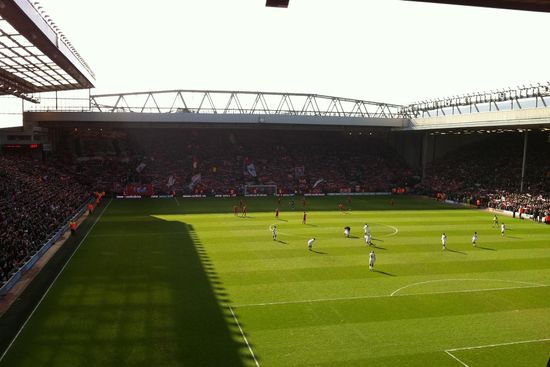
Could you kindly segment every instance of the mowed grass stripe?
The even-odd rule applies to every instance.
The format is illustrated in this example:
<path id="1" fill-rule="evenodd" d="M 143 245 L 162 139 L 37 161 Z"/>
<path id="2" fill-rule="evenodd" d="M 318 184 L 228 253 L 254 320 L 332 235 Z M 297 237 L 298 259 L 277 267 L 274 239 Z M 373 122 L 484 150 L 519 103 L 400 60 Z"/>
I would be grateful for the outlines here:
<path id="1" fill-rule="evenodd" d="M 548 271 L 550 258 L 520 259 L 514 259 L 495 261 L 488 260 L 464 263 L 448 262 L 431 263 L 427 264 L 423 263 L 379 264 L 376 268 L 380 272 L 369 272 L 367 267 L 363 264 L 354 264 L 325 266 L 319 263 L 315 266 L 308 264 L 297 264 L 302 266 L 292 268 L 288 267 L 281 269 L 274 265 L 271 270 L 264 267 L 255 271 L 251 269 L 238 271 L 234 268 L 232 272 L 225 271 L 217 273 L 223 277 L 225 285 L 241 284 L 272 283 L 287 281 L 307 280 L 318 281 L 340 279 L 363 279 L 367 281 L 380 278 L 382 276 L 398 277 L 399 278 L 409 276 L 449 274 L 457 275 L 467 273 L 475 273 L 482 274 L 503 271 L 516 273 L 525 270 L 537 270 L 541 272 Z M 359 263 L 360 259 L 354 258 Z"/>
<path id="2" fill-rule="evenodd" d="M 524 258 L 512 258 L 508 259 L 490 260 L 482 259 L 475 261 L 447 261 L 419 263 L 405 263 L 401 257 L 396 263 L 385 262 L 383 258 L 378 261 L 377 268 L 397 276 L 416 274 L 433 274 L 448 273 L 452 274 L 475 271 L 482 272 L 505 270 L 521 270 L 530 268 L 545 269 L 549 267 L 550 257 Z M 322 257 L 312 253 L 309 258 L 301 257 L 289 259 L 255 260 L 225 262 L 219 269 L 220 273 L 231 272 L 250 272 L 270 270 L 283 271 L 291 271 L 296 270 L 308 272 L 312 269 L 317 269 L 330 274 L 339 274 L 347 268 L 356 266 L 354 270 L 368 272 L 368 257 L 363 255 L 343 258 L 326 256 Z M 463 254 L 452 254 L 447 256 L 454 256 L 460 258 L 459 256 L 468 256 Z M 433 256 L 442 256 L 437 253 Z M 312 261 L 313 256 L 318 256 Z"/>
<path id="3" fill-rule="evenodd" d="M 263 330 L 274 329 L 297 328 L 322 325 L 350 323 L 366 323 L 393 320 L 427 318 L 482 313 L 491 313 L 530 309 L 546 309 L 550 308 L 548 301 L 550 297 L 550 287 L 536 287 L 495 290 L 488 290 L 484 292 L 460 293 L 442 293 L 380 297 L 349 299 L 341 299 L 307 303 L 293 303 L 257 306 L 235 307 L 247 315 L 245 318 L 250 327 L 259 328 Z M 276 319 L 277 323 L 265 322 L 270 319 Z M 364 308 L 369 312 L 356 312 Z"/>
<path id="4" fill-rule="evenodd" d="M 457 276 L 451 276 L 447 274 L 432 276 L 389 277 L 381 275 L 374 279 L 366 280 L 362 278 L 348 279 L 317 280 L 285 281 L 274 283 L 255 283 L 228 285 L 226 290 L 231 296 L 231 300 L 236 306 L 245 305 L 256 305 L 286 303 L 303 303 L 337 299 L 350 299 L 376 297 L 388 297 L 393 294 L 400 295 L 463 292 L 470 290 L 498 289 L 532 287 L 548 284 L 547 280 L 550 275 L 550 270 L 540 271 L 529 270 L 518 272 L 493 272 L 484 274 L 472 273 L 464 273 Z"/>
<path id="5" fill-rule="evenodd" d="M 424 262 L 449 260 L 454 261 L 468 261 L 478 259 L 494 259 L 525 258 L 546 256 L 550 253 L 545 238 L 528 244 L 515 244 L 511 246 L 505 246 L 493 244 L 479 243 L 475 248 L 469 243 L 459 246 L 449 247 L 450 250 L 460 250 L 458 254 L 452 251 L 442 252 L 441 244 L 432 244 L 408 246 L 401 246 L 383 243 L 373 240 L 374 246 L 368 247 L 364 241 L 348 241 L 336 242 L 329 245 L 325 244 L 317 244 L 316 249 L 323 250 L 330 256 L 345 256 L 350 257 L 366 255 L 372 250 L 379 251 L 382 258 L 389 262 L 399 262 L 400 257 L 406 261 L 420 261 Z M 265 260 L 301 257 L 307 257 L 311 256 L 303 242 L 286 242 L 281 239 L 259 247 L 257 242 L 246 246 L 241 243 L 213 251 L 209 249 L 209 255 L 221 263 L 227 262 L 238 261 L 245 259 L 252 260 L 261 259 Z M 451 254 L 459 255 L 464 253 L 471 257 L 456 257 Z"/>

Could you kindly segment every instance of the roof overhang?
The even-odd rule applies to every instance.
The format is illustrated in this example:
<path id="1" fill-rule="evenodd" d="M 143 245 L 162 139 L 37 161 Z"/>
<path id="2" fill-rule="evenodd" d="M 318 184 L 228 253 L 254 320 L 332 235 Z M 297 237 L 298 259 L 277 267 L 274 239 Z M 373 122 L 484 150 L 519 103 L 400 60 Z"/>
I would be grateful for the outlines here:
<path id="1" fill-rule="evenodd" d="M 388 129 L 400 127 L 404 127 L 409 124 L 409 119 L 395 118 L 377 118 L 322 116 L 306 116 L 255 114 L 240 114 L 230 113 L 226 114 L 190 113 L 144 113 L 122 112 L 113 113 L 109 112 L 24 112 L 24 123 L 36 125 L 43 127 L 63 127 L 104 128 L 108 127 L 129 128 L 248 128 L 261 127 L 270 129 L 277 128 L 308 128 L 313 129 L 317 128 L 328 129 Z"/>
<path id="2" fill-rule="evenodd" d="M 393 129 L 396 130 L 432 131 L 437 130 L 464 129 L 495 128 L 510 128 L 545 127 L 550 128 L 550 108 L 537 108 L 533 109 L 515 110 L 508 111 L 477 113 L 473 114 L 457 115 L 422 118 L 412 118 L 409 126 L 403 128 Z"/>
<path id="3" fill-rule="evenodd" d="M 93 88 L 94 75 L 90 68 L 53 22 L 28 0 L 0 0 L 0 94 L 9 94 L 28 99 L 32 99 L 29 94 L 42 92 Z"/>
<path id="4" fill-rule="evenodd" d="M 530 11 L 543 12 L 550 12 L 550 2 L 547 0 L 405 0 L 410 1 L 434 3 L 471 6 L 482 7 L 495 8 Z"/>

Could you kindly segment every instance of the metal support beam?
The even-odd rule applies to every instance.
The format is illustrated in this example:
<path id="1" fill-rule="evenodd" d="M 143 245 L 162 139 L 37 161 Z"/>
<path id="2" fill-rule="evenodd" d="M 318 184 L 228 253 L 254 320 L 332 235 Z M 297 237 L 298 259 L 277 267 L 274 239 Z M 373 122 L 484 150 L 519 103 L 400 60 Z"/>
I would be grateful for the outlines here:
<path id="1" fill-rule="evenodd" d="M 523 108 L 519 100 L 525 101 L 526 108 L 532 108 L 532 105 L 539 106 L 539 99 L 546 105 L 545 98 L 550 98 L 550 82 L 533 85 L 494 91 L 442 98 L 422 101 L 403 107 L 399 112 L 405 116 L 415 117 L 424 116 L 424 112 L 435 111 L 437 116 L 461 113 L 459 107 L 466 106 L 470 108 L 470 113 L 477 112 L 481 110 L 490 112 L 494 110 L 499 111 L 509 109 L 521 109 Z M 502 102 L 510 101 L 509 107 Z M 516 101 L 516 105 L 512 102 Z"/>
<path id="2" fill-rule="evenodd" d="M 171 90 L 167 91 L 154 91 L 134 93 L 91 95 L 90 100 L 91 111 L 102 111 L 108 109 L 112 112 L 167 113 L 224 114 L 265 114 L 305 116 L 349 117 L 372 118 L 404 118 L 405 116 L 399 112 L 404 106 L 392 104 L 322 95 L 312 94 L 236 91 L 200 90 Z M 179 107 L 176 106 L 176 100 L 181 102 Z"/>
<path id="3" fill-rule="evenodd" d="M 421 161 L 422 169 L 422 180 L 424 180 L 427 174 L 427 166 L 429 161 L 428 157 L 429 151 L 429 145 L 430 141 L 428 132 L 425 132 L 422 139 Z"/>
<path id="4" fill-rule="evenodd" d="M 526 131 L 525 130 L 524 139 L 523 157 L 522 168 L 521 181 L 520 188 L 520 192 L 522 192 L 523 194 L 524 188 L 524 180 L 526 168 L 527 147 L 528 143 L 528 132 Z"/>

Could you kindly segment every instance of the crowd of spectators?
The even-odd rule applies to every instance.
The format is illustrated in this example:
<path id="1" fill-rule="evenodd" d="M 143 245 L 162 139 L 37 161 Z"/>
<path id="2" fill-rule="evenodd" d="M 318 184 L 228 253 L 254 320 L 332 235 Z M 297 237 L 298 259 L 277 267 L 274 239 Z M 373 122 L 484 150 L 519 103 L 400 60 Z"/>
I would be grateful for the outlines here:
<path id="1" fill-rule="evenodd" d="M 50 238 L 76 211 L 89 196 L 89 188 L 75 181 L 70 172 L 66 172 L 51 164 L 44 164 L 41 159 L 25 154 L 5 154 L 0 156 L 0 284 L 4 282 Z"/>
<path id="2" fill-rule="evenodd" d="M 514 193 L 503 191 L 499 191 L 487 195 L 487 206 L 491 208 L 510 211 L 519 217 L 523 215 L 529 215 L 533 220 L 540 221 L 547 216 L 550 215 L 550 196 L 545 196 L 541 194 L 537 195 Z"/>
<path id="3" fill-rule="evenodd" d="M 447 199 L 479 206 L 511 211 L 524 214 L 528 214 L 538 218 L 546 216 L 550 211 L 550 145 L 547 135 L 532 133 L 529 140 L 523 189 L 520 193 L 523 158 L 523 136 L 519 134 L 500 135 L 464 147 L 444 157 L 433 162 L 427 171 L 427 175 L 416 188 L 417 192 L 429 195 L 435 195 L 442 192 Z"/>
<path id="4" fill-rule="evenodd" d="M 63 157 L 72 157 L 75 172 L 93 182 L 95 189 L 121 195 L 128 185 L 152 185 L 155 194 L 193 194 L 200 193 L 206 195 L 240 193 L 245 185 L 276 185 L 280 193 L 300 193 L 389 191 L 393 188 L 407 185 L 413 174 L 402 160 L 374 136 L 325 132 L 251 131 L 203 130 L 184 130 L 128 131 L 124 137 L 117 133 L 113 138 L 105 131 L 102 137 L 104 144 L 98 144 L 98 136 L 94 133 L 82 132 L 72 133 L 70 147 L 77 146 L 79 151 L 72 150 Z"/>

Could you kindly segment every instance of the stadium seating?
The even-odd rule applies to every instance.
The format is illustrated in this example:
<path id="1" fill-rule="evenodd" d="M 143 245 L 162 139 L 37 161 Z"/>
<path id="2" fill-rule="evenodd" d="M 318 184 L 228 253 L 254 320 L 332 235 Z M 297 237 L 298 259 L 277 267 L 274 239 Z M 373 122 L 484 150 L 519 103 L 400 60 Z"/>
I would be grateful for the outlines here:
<path id="1" fill-rule="evenodd" d="M 525 214 L 535 215 L 539 218 L 550 212 L 550 156 L 548 152 L 548 143 L 546 135 L 532 133 L 529 140 L 528 155 L 524 185 L 524 193 L 519 193 L 520 189 L 523 147 L 523 135 L 517 134 L 501 134 L 487 139 L 482 142 L 466 146 L 455 152 L 432 163 L 427 172 L 427 176 L 416 188 L 417 192 L 429 195 L 444 193 L 447 198 L 457 201 L 475 205 L 479 202 L 481 206 L 518 212 L 521 207 Z"/>
<path id="2" fill-rule="evenodd" d="M 75 171 L 95 180 L 93 187 L 108 192 L 121 195 L 125 186 L 131 184 L 153 184 L 155 194 L 166 194 L 172 191 L 185 194 L 201 193 L 209 195 L 239 193 L 244 184 L 265 185 L 276 185 L 282 193 L 293 193 L 375 191 L 389 191 L 394 187 L 406 185 L 412 173 L 401 159 L 375 137 L 362 136 L 331 132 L 250 131 L 202 130 L 146 131 L 131 131 L 123 138 L 110 139 L 110 144 L 97 144 L 97 135 L 84 132 L 72 133 L 72 141 L 62 156 L 72 156 Z M 172 187 L 166 186 L 170 175 L 176 180 Z M 192 177 L 200 173 L 200 180 L 191 186 Z"/>
<path id="3" fill-rule="evenodd" d="M 56 232 L 83 203 L 89 197 L 90 189 L 76 181 L 73 175 L 54 166 L 43 164 L 40 159 L 36 159 L 31 156 L 11 155 L 0 155 L 0 283 L 4 282 L 31 256 L 45 243 L 52 233 Z"/>

